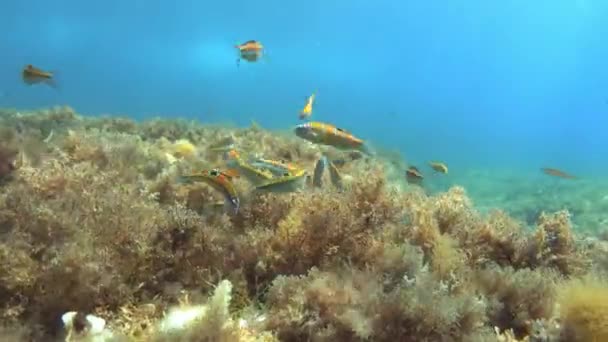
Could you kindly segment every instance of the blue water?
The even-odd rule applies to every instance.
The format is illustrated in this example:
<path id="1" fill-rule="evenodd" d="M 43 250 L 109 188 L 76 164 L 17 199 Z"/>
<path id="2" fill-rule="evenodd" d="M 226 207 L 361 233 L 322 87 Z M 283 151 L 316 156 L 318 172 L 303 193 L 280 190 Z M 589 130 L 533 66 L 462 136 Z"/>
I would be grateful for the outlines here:
<path id="1" fill-rule="evenodd" d="M 35 108 L 67 103 L 83 114 L 125 114 L 139 119 L 155 115 L 188 117 L 211 122 L 230 122 L 247 126 L 252 118 L 268 128 L 286 129 L 297 123 L 297 114 L 310 92 L 319 91 L 314 118 L 344 127 L 375 144 L 400 150 L 410 162 L 443 159 L 454 169 L 489 167 L 538 171 L 538 167 L 548 165 L 584 175 L 604 175 L 608 169 L 608 68 L 608 2 L 600 0 L 414 1 L 381 0 L 243 1 L 161 1 L 157 0 L 51 1 L 8 0 L 0 2 L 0 93 L 0 107 Z M 19 69 L 28 63 L 58 72 L 59 92 L 44 86 L 28 87 L 19 80 Z M 267 47 L 268 58 L 236 68 L 234 43 L 257 39 Z"/>

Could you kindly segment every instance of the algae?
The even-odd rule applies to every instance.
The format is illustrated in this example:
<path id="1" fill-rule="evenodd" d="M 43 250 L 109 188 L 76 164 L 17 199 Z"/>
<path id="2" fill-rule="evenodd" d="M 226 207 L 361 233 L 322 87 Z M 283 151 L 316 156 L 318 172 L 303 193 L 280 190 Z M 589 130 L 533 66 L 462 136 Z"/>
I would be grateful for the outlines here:
<path id="1" fill-rule="evenodd" d="M 348 159 L 339 169 L 348 185 L 343 192 L 330 187 L 295 193 L 255 193 L 245 178 L 234 181 L 243 198 L 240 212 L 229 216 L 213 205 L 222 197 L 204 184 L 180 184 L 177 180 L 184 172 L 225 165 L 221 155 L 207 147 L 229 135 L 242 153 L 296 163 L 311 172 L 320 155 L 340 156 L 331 147 L 317 146 L 260 128 L 211 127 L 188 121 L 155 119 L 138 123 L 125 118 L 83 116 L 66 106 L 30 112 L 0 111 L 1 126 L 7 128 L 0 145 L 0 268 L 1 338 L 5 340 L 64 340 L 67 335 L 60 318 L 68 311 L 102 318 L 113 333 L 111 340 L 254 341 L 515 341 L 567 341 L 574 336 L 591 340 L 605 337 L 606 305 L 595 304 L 606 296 L 605 275 L 608 271 L 608 242 L 576 233 L 567 210 L 541 214 L 532 222 L 522 222 L 501 211 L 480 212 L 461 185 L 430 195 L 398 178 L 395 160 L 368 157 Z M 169 331 L 163 328 L 178 308 L 190 307 L 191 325 Z"/>

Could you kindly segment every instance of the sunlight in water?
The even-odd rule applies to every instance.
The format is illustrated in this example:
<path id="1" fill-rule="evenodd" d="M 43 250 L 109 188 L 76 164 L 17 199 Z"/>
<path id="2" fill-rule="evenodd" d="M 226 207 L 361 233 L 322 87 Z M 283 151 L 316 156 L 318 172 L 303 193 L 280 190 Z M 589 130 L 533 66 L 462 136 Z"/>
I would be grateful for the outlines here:
<path id="1" fill-rule="evenodd" d="M 74 44 L 75 39 L 76 39 L 74 30 L 70 24 L 70 22 L 65 20 L 63 17 L 48 17 L 43 26 L 44 28 L 42 32 L 44 32 L 43 38 L 48 48 L 64 51 Z"/>

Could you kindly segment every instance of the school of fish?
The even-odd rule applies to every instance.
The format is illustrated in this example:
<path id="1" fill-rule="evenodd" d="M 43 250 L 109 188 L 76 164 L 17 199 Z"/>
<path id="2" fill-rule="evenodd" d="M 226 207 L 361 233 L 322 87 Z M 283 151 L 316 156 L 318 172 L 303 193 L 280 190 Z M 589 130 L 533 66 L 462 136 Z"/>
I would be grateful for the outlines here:
<path id="1" fill-rule="evenodd" d="M 280 193 L 301 191 L 307 187 L 320 188 L 324 186 L 324 175 L 328 172 L 331 185 L 338 191 L 344 190 L 344 183 L 339 168 L 346 163 L 359 159 L 363 156 L 374 157 L 375 153 L 368 143 L 347 130 L 326 122 L 308 121 L 295 126 L 294 132 L 296 136 L 313 144 L 329 146 L 341 151 L 349 151 L 349 157 L 331 160 L 323 154 L 316 163 L 311 176 L 306 169 L 288 161 L 244 156 L 237 150 L 234 137 L 230 136 L 222 139 L 209 147 L 210 151 L 223 153 L 226 166 L 207 169 L 180 176 L 179 181 L 183 183 L 201 182 L 209 186 L 223 195 L 224 199 L 223 206 L 228 213 L 237 213 L 241 204 L 241 198 L 232 182 L 241 176 L 254 186 L 251 192 L 267 192 Z M 44 84 L 57 89 L 56 72 L 50 71 L 28 64 L 21 71 L 21 77 L 24 83 L 29 86 L 40 84 Z M 266 56 L 265 47 L 259 41 L 251 40 L 235 45 L 237 52 L 237 68 L 243 60 L 254 64 Z M 418 167 L 411 165 L 404 171 L 406 183 L 417 186 L 423 186 L 424 176 Z M 306 100 L 304 106 L 298 113 L 299 120 L 311 119 L 317 94 L 315 90 Z M 577 177 L 555 168 L 543 167 L 540 172 L 550 176 L 566 179 L 577 179 Z M 437 174 L 448 175 L 448 166 L 442 161 L 431 161 L 428 166 Z"/>

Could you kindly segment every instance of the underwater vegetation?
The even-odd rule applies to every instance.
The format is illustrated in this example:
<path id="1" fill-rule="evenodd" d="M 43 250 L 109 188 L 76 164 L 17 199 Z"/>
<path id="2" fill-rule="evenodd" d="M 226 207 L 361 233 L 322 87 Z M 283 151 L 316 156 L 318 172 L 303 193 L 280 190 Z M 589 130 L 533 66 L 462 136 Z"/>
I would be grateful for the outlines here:
<path id="1" fill-rule="evenodd" d="M 541 213 L 532 228 L 497 209 L 482 215 L 461 186 L 433 195 L 427 195 L 420 187 L 407 184 L 405 173 L 379 155 L 352 158 L 349 152 L 309 142 L 294 135 L 273 133 L 257 126 L 242 129 L 208 126 L 181 120 L 151 120 L 137 123 L 123 117 L 85 117 L 66 106 L 25 113 L 9 110 L 1 111 L 0 172 L 0 313 L 2 341 L 412 341 L 608 341 L 608 241 L 603 237 L 578 236 L 567 211 Z M 183 176 L 197 174 L 214 177 L 226 175 L 239 199 L 238 210 L 227 211 L 224 205 L 225 195 L 207 182 L 183 182 Z M 273 186 L 302 175 L 300 186 L 289 191 Z M 245 178 L 245 166 L 255 165 L 268 179 Z M 226 159 L 235 149 L 241 159 Z M 319 164 L 331 172 L 314 172 Z M 228 173 L 232 163 L 241 173 Z M 276 165 L 287 165 L 283 175 Z"/>

